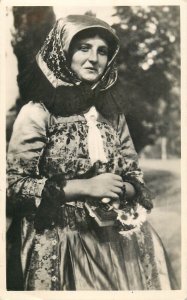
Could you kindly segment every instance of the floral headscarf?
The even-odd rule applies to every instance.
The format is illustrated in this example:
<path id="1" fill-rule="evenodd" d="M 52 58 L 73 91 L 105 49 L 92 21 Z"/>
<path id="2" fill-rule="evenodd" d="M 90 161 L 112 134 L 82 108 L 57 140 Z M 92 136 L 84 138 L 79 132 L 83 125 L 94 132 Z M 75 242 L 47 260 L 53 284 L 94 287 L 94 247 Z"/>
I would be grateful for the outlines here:
<path id="1" fill-rule="evenodd" d="M 88 109 L 91 105 L 95 105 L 98 110 L 104 114 L 112 114 L 118 112 L 123 112 L 124 100 L 123 92 L 120 93 L 119 83 L 117 79 L 117 70 L 115 60 L 117 54 L 119 50 L 119 41 L 113 29 L 105 22 L 94 17 L 83 15 L 71 15 L 63 19 L 57 21 L 47 37 L 41 49 L 36 56 L 36 60 L 29 72 L 25 72 L 24 76 L 18 78 L 19 83 L 24 89 L 24 93 L 22 97 L 28 100 L 32 100 L 38 102 L 43 102 L 49 110 L 51 112 L 56 115 L 66 116 L 75 114 L 79 114 Z M 91 86 L 86 83 L 79 80 L 71 69 L 68 60 L 68 56 L 71 46 L 72 41 L 80 32 L 87 31 L 89 37 L 89 31 L 94 29 L 100 32 L 104 32 L 106 39 L 110 40 L 109 45 L 109 49 L 112 54 L 108 62 L 105 72 L 98 82 Z"/>
<path id="2" fill-rule="evenodd" d="M 74 37 L 81 32 L 86 30 L 89 37 L 89 29 L 97 29 L 98 33 L 101 31 L 104 31 L 106 36 L 110 36 L 110 38 L 112 45 L 108 46 L 113 48 L 113 55 L 108 63 L 107 68 L 99 83 L 100 83 L 101 89 L 103 90 L 108 88 L 114 84 L 117 78 L 117 69 L 115 66 L 114 60 L 119 50 L 119 43 L 118 39 L 113 30 L 108 24 L 103 21 L 96 18 L 84 15 L 71 15 L 63 19 L 58 20 L 46 39 L 43 46 L 39 52 L 37 57 L 37 61 L 39 66 L 45 75 L 54 86 L 55 87 L 63 85 L 64 86 L 71 86 L 80 84 L 80 81 L 76 77 L 69 66 L 67 61 L 68 53 L 70 49 L 70 45 Z"/>

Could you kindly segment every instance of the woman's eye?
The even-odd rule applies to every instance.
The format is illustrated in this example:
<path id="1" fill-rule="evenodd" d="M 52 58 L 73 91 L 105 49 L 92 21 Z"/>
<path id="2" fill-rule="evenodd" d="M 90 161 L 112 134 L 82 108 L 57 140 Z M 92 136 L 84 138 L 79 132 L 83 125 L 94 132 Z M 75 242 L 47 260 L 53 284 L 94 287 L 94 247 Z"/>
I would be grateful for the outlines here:
<path id="1" fill-rule="evenodd" d="M 102 49 L 98 49 L 100 50 L 98 51 L 100 55 L 108 56 L 108 49 L 104 49 L 106 48 Z"/>
<path id="2" fill-rule="evenodd" d="M 87 52 L 89 49 L 89 47 L 85 45 L 81 45 L 79 49 L 84 52 Z"/>

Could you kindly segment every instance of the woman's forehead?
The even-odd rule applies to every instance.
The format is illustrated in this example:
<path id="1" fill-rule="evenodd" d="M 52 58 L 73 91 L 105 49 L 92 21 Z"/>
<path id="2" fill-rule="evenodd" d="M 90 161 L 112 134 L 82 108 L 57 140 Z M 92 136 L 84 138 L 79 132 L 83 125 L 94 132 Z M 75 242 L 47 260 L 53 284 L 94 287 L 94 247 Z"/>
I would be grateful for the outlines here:
<path id="1" fill-rule="evenodd" d="M 79 44 L 88 44 L 92 45 L 103 46 L 108 48 L 108 44 L 106 40 L 105 40 L 101 37 L 98 35 L 96 35 L 92 37 L 82 38 L 81 38 L 76 41 L 76 45 Z"/>

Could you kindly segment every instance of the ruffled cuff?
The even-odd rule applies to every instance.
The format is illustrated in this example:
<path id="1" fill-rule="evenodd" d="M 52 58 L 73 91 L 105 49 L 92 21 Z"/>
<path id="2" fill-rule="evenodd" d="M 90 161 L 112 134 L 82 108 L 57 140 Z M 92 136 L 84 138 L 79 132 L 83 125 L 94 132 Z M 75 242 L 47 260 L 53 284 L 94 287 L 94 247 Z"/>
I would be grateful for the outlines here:
<path id="1" fill-rule="evenodd" d="M 64 205 L 66 202 L 65 194 L 64 189 L 66 182 L 64 178 L 64 175 L 56 175 L 49 179 L 47 179 L 42 192 L 42 199 L 40 204 L 37 210 L 34 222 L 35 229 L 39 232 L 44 230 L 45 229 L 49 229 L 53 227 L 58 221 L 58 214 L 60 207 Z"/>
<path id="2" fill-rule="evenodd" d="M 140 182 L 137 178 L 128 174 L 129 175 L 123 175 L 122 177 L 124 182 L 128 182 L 134 186 L 136 193 L 134 197 L 135 202 L 139 203 L 141 205 L 149 211 L 153 208 L 153 204 L 152 201 L 154 198 L 155 197 L 153 193 L 146 187 L 144 183 Z"/>

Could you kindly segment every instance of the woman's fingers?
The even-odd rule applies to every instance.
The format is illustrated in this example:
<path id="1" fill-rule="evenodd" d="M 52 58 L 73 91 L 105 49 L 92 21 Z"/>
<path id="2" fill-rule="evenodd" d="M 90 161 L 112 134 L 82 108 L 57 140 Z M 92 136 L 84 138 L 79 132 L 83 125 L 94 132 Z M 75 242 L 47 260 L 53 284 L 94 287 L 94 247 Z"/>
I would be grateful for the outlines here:
<path id="1" fill-rule="evenodd" d="M 109 191 L 107 196 L 112 199 L 117 200 L 119 200 L 119 195 L 117 193 L 110 191 L 110 193 Z"/>
<path id="2" fill-rule="evenodd" d="M 111 175 L 113 179 L 118 181 L 123 182 L 122 177 L 116 174 L 111 174 Z"/>
<path id="3" fill-rule="evenodd" d="M 124 183 L 123 182 L 122 177 L 118 175 L 114 174 L 112 174 L 112 178 L 114 185 L 120 188 L 122 188 Z"/>
<path id="4" fill-rule="evenodd" d="M 114 186 L 115 187 L 111 187 L 111 191 L 119 195 L 122 195 L 123 192 L 121 188 Z"/>
<path id="5" fill-rule="evenodd" d="M 105 173 L 96 176 L 88 180 L 89 185 L 88 186 L 88 195 L 96 197 L 107 198 L 107 197 L 115 199 L 117 199 L 120 197 L 118 196 L 122 194 L 123 183 L 122 178 L 118 175 L 109 173 Z"/>
<path id="6" fill-rule="evenodd" d="M 114 186 L 119 188 L 122 189 L 124 184 L 122 180 L 122 182 L 120 181 L 114 181 Z"/>

